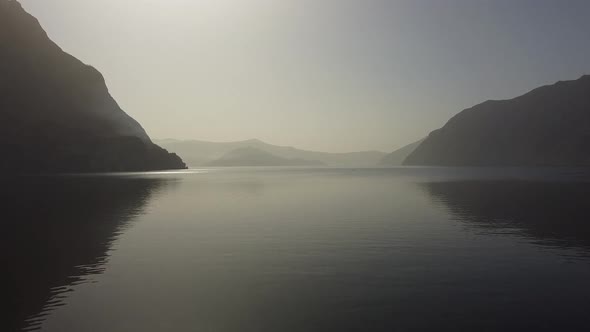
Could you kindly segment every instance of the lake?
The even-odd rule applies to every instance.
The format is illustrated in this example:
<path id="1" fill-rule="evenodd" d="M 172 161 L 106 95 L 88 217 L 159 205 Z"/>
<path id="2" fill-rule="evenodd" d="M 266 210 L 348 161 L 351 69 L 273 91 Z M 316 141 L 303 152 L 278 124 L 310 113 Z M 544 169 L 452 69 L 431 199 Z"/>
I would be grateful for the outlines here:
<path id="1" fill-rule="evenodd" d="M 239 168 L 235 169 L 196 169 L 180 172 L 123 174 L 13 177 L 1 180 L 1 283 L 4 306 L 0 321 L 0 331 L 104 332 L 155 331 L 276 332 L 313 331 L 590 331 L 590 171 L 581 169 L 392 168 L 361 169 L 315 168 Z"/>

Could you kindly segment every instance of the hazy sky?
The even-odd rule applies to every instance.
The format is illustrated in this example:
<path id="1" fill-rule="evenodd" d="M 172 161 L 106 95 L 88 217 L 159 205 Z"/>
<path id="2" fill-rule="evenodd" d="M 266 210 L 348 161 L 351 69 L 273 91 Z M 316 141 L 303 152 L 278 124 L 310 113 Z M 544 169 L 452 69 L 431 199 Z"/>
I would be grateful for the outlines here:
<path id="1" fill-rule="evenodd" d="M 454 114 L 483 100 L 512 98 L 538 86 L 590 74 L 590 1 L 583 0 L 295 0 L 21 0 L 25 8 L 38 18 L 52 39 L 66 51 L 97 68 L 104 74 L 111 92 L 125 111 L 137 119 L 153 138 L 189 138 L 218 141 L 227 141 L 258 138 L 271 143 L 325 151 L 347 151 L 370 149 L 389 151 L 418 139 L 442 125 Z"/>

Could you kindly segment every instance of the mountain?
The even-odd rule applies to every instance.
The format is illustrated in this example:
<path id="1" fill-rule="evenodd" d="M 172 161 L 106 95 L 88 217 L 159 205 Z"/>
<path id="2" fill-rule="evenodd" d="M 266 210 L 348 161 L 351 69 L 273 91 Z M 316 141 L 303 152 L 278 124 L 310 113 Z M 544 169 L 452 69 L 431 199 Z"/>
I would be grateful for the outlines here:
<path id="1" fill-rule="evenodd" d="M 297 149 L 292 147 L 278 146 L 269 144 L 256 139 L 234 142 L 219 143 L 194 140 L 184 140 L 165 139 L 155 141 L 168 150 L 173 151 L 183 156 L 188 165 L 193 166 L 202 166 L 207 164 L 222 157 L 229 152 L 235 149 L 249 147 L 261 150 L 282 158 L 291 159 L 300 159 L 320 162 L 326 165 L 333 166 L 351 166 L 364 167 L 377 165 L 386 154 L 378 151 L 370 151 L 346 153 L 332 153 L 309 151 Z"/>
<path id="2" fill-rule="evenodd" d="M 247 147 L 232 150 L 219 159 L 213 161 L 206 164 L 208 166 L 226 166 L 230 167 L 241 166 L 315 166 L 324 165 L 320 162 L 301 159 L 290 159 L 279 157 L 265 151 L 255 148 Z"/>
<path id="3" fill-rule="evenodd" d="M 120 109 L 109 93 L 103 77 L 98 71 L 61 50 L 47 35 L 37 20 L 25 11 L 17 1 L 0 0 L 0 113 L 2 117 L 0 124 L 0 170 L 19 172 L 80 172 L 103 171 L 136 171 L 184 168 L 184 163 L 177 155 L 169 153 L 152 142 L 140 124 Z"/>
<path id="4" fill-rule="evenodd" d="M 510 100 L 488 101 L 463 111 L 454 117 L 443 127 L 431 133 L 425 141 L 405 160 L 404 165 L 477 166 L 590 166 L 590 76 L 585 75 L 577 80 L 559 82 L 553 85 L 540 87 L 524 95 Z"/>
<path id="5" fill-rule="evenodd" d="M 425 140 L 423 139 L 416 142 L 407 145 L 383 157 L 380 163 L 383 166 L 401 166 L 406 158 Z"/>

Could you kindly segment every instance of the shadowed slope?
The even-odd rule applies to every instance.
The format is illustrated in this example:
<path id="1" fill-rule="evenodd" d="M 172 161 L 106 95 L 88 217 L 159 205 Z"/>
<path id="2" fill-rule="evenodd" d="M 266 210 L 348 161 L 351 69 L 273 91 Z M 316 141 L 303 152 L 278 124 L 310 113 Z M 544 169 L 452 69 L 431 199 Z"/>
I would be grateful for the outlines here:
<path id="1" fill-rule="evenodd" d="M 29 172 L 112 171 L 127 171 L 180 168 L 186 167 L 178 156 L 171 154 L 152 143 L 143 128 L 133 119 L 121 110 L 109 93 L 102 75 L 94 68 L 86 65 L 63 51 L 51 41 L 36 19 L 25 11 L 17 1 L 0 0 L 0 94 L 0 152 L 2 156 L 0 170 Z"/>
<path id="2" fill-rule="evenodd" d="M 515 99 L 499 101 L 488 101 L 460 113 L 454 117 L 442 128 L 433 132 L 429 136 L 405 161 L 405 165 L 476 166 L 536 166 L 540 165 L 553 166 L 590 166 L 590 76 L 584 76 L 577 80 L 560 82 L 553 85 L 541 87 Z"/>
<path id="3" fill-rule="evenodd" d="M 384 166 L 401 166 L 406 158 L 425 140 L 423 139 L 416 142 L 407 145 L 387 155 L 381 160 L 380 164 Z"/>

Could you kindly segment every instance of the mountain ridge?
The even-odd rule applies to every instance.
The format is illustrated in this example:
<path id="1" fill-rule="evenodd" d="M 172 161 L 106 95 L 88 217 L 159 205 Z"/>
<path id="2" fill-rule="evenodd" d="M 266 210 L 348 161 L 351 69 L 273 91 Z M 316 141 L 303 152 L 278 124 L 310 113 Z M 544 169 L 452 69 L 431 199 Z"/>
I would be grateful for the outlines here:
<path id="1" fill-rule="evenodd" d="M 212 161 L 220 158 L 226 153 L 240 147 L 254 147 L 283 158 L 292 159 L 316 160 L 326 165 L 345 166 L 376 166 L 386 153 L 378 151 L 365 151 L 342 153 L 335 153 L 303 150 L 290 146 L 280 146 L 267 143 L 259 139 L 250 139 L 241 141 L 225 142 L 212 142 L 200 140 L 187 140 L 169 139 L 155 139 L 154 141 L 166 148 L 181 155 L 190 166 L 203 166 Z"/>
<path id="2" fill-rule="evenodd" d="M 2 0 L 0 10 L 0 111 L 3 119 L 0 123 L 0 152 L 4 157 L 0 163 L 0 169 L 16 172 L 92 172 L 157 170 L 187 167 L 178 156 L 170 153 L 153 143 L 141 125 L 122 110 L 110 94 L 102 73 L 65 52 L 49 38 L 37 19 L 25 11 L 19 2 Z"/>
<path id="3" fill-rule="evenodd" d="M 247 166 L 320 166 L 324 164 L 318 161 L 299 159 L 291 159 L 279 157 L 265 151 L 252 147 L 242 147 L 230 151 L 220 158 L 206 164 L 206 166 L 222 166 L 226 167 Z"/>
<path id="4" fill-rule="evenodd" d="M 404 161 L 404 165 L 458 166 L 590 166 L 590 88 L 590 75 L 583 75 L 579 79 L 559 82 L 539 87 L 513 99 L 503 100 L 489 100 L 464 110 L 451 118 L 443 127 L 432 132 L 424 142 Z"/>
<path id="5" fill-rule="evenodd" d="M 409 144 L 402 147 L 387 155 L 380 161 L 380 165 L 385 166 L 402 166 L 405 160 L 425 139 L 420 140 Z"/>

